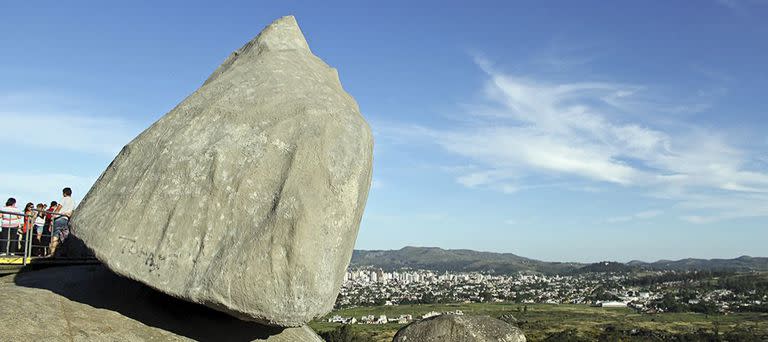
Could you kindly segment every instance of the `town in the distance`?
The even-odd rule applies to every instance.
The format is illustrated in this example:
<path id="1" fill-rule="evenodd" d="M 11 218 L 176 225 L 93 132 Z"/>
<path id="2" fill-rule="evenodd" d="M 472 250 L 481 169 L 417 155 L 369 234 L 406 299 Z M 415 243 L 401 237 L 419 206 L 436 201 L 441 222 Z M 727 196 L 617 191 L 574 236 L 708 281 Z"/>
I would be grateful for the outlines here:
<path id="1" fill-rule="evenodd" d="M 477 272 L 448 272 L 438 273 L 428 270 L 408 270 L 385 272 L 380 269 L 362 268 L 347 271 L 347 276 L 337 300 L 337 307 L 413 304 L 458 303 L 487 303 L 514 302 L 526 304 L 540 303 L 551 304 L 581 304 L 600 307 L 630 307 L 642 313 L 676 312 L 685 309 L 697 312 L 713 314 L 740 311 L 755 311 L 768 312 L 768 294 L 749 287 L 759 279 L 759 275 L 741 274 L 722 271 L 681 272 L 677 271 L 649 271 L 640 276 L 629 272 L 601 271 L 561 275 L 532 274 L 523 272 L 509 275 L 496 275 Z M 705 286 L 710 279 L 723 277 L 730 280 L 719 286 Z M 351 317 L 340 321 L 345 322 L 355 319 Z"/>
<path id="2" fill-rule="evenodd" d="M 344 328 L 355 336 L 376 340 L 398 326 L 437 315 L 491 314 L 524 328 L 528 337 L 551 341 L 610 338 L 625 340 L 653 340 L 654 336 L 662 340 L 706 340 L 713 330 L 717 336 L 730 336 L 731 340 L 759 339 L 768 332 L 768 258 L 742 256 L 732 259 L 689 259 L 648 263 L 636 261 L 624 263 L 606 261 L 589 264 L 565 263 L 551 263 L 505 254 L 434 248 L 407 247 L 400 250 L 388 251 L 355 251 L 333 312 L 315 323 L 321 332 L 335 327 L 337 334 Z M 571 328 L 564 327 L 563 322 L 553 317 L 560 317 L 575 322 Z"/>

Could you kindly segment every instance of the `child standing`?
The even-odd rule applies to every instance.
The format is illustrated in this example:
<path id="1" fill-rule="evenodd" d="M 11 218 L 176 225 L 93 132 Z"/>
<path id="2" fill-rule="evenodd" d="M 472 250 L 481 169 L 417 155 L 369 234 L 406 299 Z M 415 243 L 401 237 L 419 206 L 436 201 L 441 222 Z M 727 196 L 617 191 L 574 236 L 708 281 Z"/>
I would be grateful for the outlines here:
<path id="1" fill-rule="evenodd" d="M 39 256 L 43 255 L 43 245 L 42 240 L 43 228 L 45 225 L 45 204 L 39 203 L 36 207 L 37 210 L 34 223 L 35 234 L 35 240 L 33 243 L 37 247 L 33 247 L 33 253 L 35 256 Z"/>
<path id="2" fill-rule="evenodd" d="M 34 210 L 34 203 L 30 202 L 25 205 L 24 212 L 24 223 L 21 231 L 17 231 L 18 235 L 17 244 L 18 249 L 23 255 L 27 247 L 27 238 L 26 240 L 27 231 L 33 230 L 36 214 Z"/>
<path id="3" fill-rule="evenodd" d="M 47 209 L 46 209 L 44 230 L 43 241 L 42 241 L 44 246 L 48 246 L 50 243 L 53 230 L 53 218 L 51 212 L 54 212 L 58 206 L 58 201 L 52 201 Z M 47 253 L 47 248 L 46 251 Z"/>

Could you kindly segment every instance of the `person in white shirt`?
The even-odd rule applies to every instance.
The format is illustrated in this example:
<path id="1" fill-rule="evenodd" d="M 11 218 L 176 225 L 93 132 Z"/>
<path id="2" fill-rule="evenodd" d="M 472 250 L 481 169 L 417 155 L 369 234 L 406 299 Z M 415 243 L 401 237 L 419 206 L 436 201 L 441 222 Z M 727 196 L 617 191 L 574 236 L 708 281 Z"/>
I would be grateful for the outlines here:
<path id="1" fill-rule="evenodd" d="M 19 228 L 23 225 L 24 219 L 23 213 L 16 207 L 16 198 L 10 198 L 6 201 L 6 205 L 2 209 L 2 211 L 7 212 L 2 214 L 2 225 L 1 223 L 2 232 L 0 235 L 0 254 L 5 255 L 14 253 L 16 249 L 16 244 L 11 244 L 10 242 L 11 238 L 16 236 Z M 11 213 L 16 213 L 21 215 L 9 214 Z"/>
<path id="2" fill-rule="evenodd" d="M 43 229 L 45 225 L 45 204 L 39 203 L 36 207 L 37 210 L 34 219 L 34 228 L 36 236 L 35 237 L 36 247 L 33 247 L 33 254 L 36 256 L 41 256 L 43 252 L 42 241 Z"/>
<path id="3" fill-rule="evenodd" d="M 53 256 L 58 245 L 65 240 L 69 233 L 69 228 L 68 226 L 69 220 L 75 208 L 73 199 L 72 198 L 72 189 L 66 186 L 63 190 L 63 195 L 62 199 L 59 203 L 56 212 L 61 214 L 54 219 L 53 228 L 49 250 L 49 256 Z"/>
<path id="4" fill-rule="evenodd" d="M 72 192 L 71 188 L 67 187 L 63 189 L 63 196 L 61 201 L 59 204 L 59 213 L 66 215 L 67 221 L 72 214 L 72 213 L 75 208 L 73 199 L 72 198 Z"/>

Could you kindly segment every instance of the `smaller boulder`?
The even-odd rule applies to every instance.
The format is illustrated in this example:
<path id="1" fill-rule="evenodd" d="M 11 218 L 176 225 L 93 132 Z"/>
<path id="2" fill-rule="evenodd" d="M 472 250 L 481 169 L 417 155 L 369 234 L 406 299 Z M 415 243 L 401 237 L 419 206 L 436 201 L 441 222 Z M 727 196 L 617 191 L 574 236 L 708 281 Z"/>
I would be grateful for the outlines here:
<path id="1" fill-rule="evenodd" d="M 498 319 L 486 316 L 440 315 L 412 323 L 398 330 L 392 342 L 489 342 L 525 342 L 526 338 L 520 329 Z"/>

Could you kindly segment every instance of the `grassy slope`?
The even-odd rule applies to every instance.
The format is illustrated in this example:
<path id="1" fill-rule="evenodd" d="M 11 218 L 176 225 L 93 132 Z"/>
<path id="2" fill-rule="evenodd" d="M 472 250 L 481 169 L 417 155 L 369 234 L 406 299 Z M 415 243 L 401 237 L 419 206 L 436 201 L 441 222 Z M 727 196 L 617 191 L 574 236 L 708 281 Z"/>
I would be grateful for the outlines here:
<path id="1" fill-rule="evenodd" d="M 719 323 L 721 332 L 750 327 L 768 335 L 768 314 L 744 313 L 712 316 L 690 313 L 667 313 L 655 315 L 643 315 L 626 308 L 601 308 L 578 305 L 527 304 L 528 309 L 525 313 L 516 311 L 523 308 L 526 304 L 505 303 L 476 303 L 470 304 L 403 305 L 397 306 L 363 307 L 338 310 L 331 313 L 324 319 L 311 322 L 310 326 L 318 332 L 334 330 L 339 324 L 327 323 L 327 317 L 335 315 L 358 317 L 370 314 L 378 316 L 382 314 L 396 317 L 402 314 L 412 314 L 416 317 L 431 311 L 443 311 L 462 310 L 465 314 L 499 316 L 506 313 L 510 313 L 519 320 L 528 321 L 521 326 L 530 341 L 541 341 L 547 334 L 565 330 L 571 328 L 576 329 L 584 336 L 596 336 L 606 325 L 612 325 L 619 329 L 628 329 L 639 328 L 676 333 L 691 332 L 701 329 L 713 330 L 715 320 Z M 352 325 L 353 331 L 367 334 L 375 341 L 390 341 L 401 325 L 391 323 L 384 325 Z"/>

